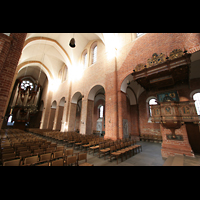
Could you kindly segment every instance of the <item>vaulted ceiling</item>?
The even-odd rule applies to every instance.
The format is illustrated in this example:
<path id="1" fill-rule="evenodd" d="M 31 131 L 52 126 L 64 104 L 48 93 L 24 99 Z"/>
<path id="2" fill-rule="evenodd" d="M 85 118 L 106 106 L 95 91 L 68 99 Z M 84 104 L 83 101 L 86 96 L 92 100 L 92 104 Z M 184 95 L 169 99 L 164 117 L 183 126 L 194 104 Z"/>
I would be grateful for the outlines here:
<path id="1" fill-rule="evenodd" d="M 18 68 L 19 72 L 17 78 L 24 75 L 32 75 L 33 77 L 37 77 L 39 73 L 40 67 L 42 70 L 42 74 L 46 74 L 49 79 L 57 79 L 59 71 L 63 65 L 67 65 L 68 69 L 72 66 L 77 66 L 80 57 L 84 49 L 89 41 L 96 40 L 101 40 L 104 45 L 105 43 L 105 37 L 103 33 L 27 33 L 27 35 L 21 57 L 18 64 Z M 74 37 L 77 44 L 75 48 L 71 48 L 69 45 L 70 40 Z"/>

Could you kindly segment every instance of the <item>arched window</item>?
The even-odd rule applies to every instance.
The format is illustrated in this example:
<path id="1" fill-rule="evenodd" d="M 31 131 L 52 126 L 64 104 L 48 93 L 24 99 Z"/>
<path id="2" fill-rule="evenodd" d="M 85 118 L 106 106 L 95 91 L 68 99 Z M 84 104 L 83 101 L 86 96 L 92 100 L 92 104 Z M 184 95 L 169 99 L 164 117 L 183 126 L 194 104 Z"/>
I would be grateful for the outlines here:
<path id="1" fill-rule="evenodd" d="M 150 118 L 152 116 L 152 112 L 150 106 L 151 105 L 157 105 L 156 99 L 154 98 L 153 98 L 149 100 L 149 110 Z"/>
<path id="2" fill-rule="evenodd" d="M 22 88 L 20 89 L 26 90 L 26 89 L 29 85 L 31 91 L 34 87 L 33 81 L 32 83 L 30 80 L 23 80 L 20 86 Z"/>
<path id="3" fill-rule="evenodd" d="M 89 58 L 90 56 L 89 61 L 90 65 L 95 64 L 97 61 L 97 41 L 94 41 L 91 46 L 90 49 L 90 55 Z"/>
<path id="4" fill-rule="evenodd" d="M 198 92 L 199 93 L 195 93 L 193 96 L 193 100 L 195 100 L 195 105 L 197 112 L 198 115 L 200 115 L 200 93 Z"/>
<path id="5" fill-rule="evenodd" d="M 87 57 L 88 53 L 87 55 L 87 49 L 85 49 L 82 54 L 82 60 L 83 68 L 86 68 L 88 64 L 87 59 L 88 61 L 88 55 Z"/>
<path id="6" fill-rule="evenodd" d="M 92 60 L 92 64 L 96 63 L 97 59 L 97 44 L 93 49 Z"/>
<path id="7" fill-rule="evenodd" d="M 103 118 L 104 106 L 103 105 L 99 105 L 98 108 L 99 113 L 98 111 L 99 114 L 99 118 Z"/>
<path id="8" fill-rule="evenodd" d="M 87 65 L 87 53 L 85 53 L 84 58 L 84 67 L 88 66 Z"/>

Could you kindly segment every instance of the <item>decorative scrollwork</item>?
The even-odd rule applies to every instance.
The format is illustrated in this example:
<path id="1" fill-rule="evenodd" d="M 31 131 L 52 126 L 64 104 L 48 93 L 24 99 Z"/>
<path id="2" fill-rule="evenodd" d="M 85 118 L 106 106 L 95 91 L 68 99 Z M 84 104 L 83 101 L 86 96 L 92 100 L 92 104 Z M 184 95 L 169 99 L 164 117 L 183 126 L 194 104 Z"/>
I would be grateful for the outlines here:
<path id="1" fill-rule="evenodd" d="M 185 52 L 187 52 L 185 49 L 184 53 L 181 49 L 175 49 L 171 52 L 170 53 L 169 57 L 166 58 L 165 54 L 161 53 L 159 55 L 156 53 L 153 54 L 152 57 L 147 60 L 147 64 L 146 65 L 142 63 L 138 64 L 135 69 L 135 72 L 141 71 L 142 70 L 146 68 L 144 67 L 148 68 L 158 65 L 167 61 L 167 59 L 170 60 L 172 60 L 180 57 L 184 55 Z"/>
<path id="2" fill-rule="evenodd" d="M 136 72 L 143 70 L 145 68 L 145 64 L 139 63 L 141 64 L 139 64 L 136 66 L 135 71 Z"/>
<path id="3" fill-rule="evenodd" d="M 159 56 L 157 53 L 155 53 L 151 56 L 153 57 L 147 60 L 147 68 L 160 64 L 166 61 L 165 54 L 162 54 L 162 52 Z"/>
<path id="4" fill-rule="evenodd" d="M 183 56 L 184 52 L 180 49 L 174 49 L 171 53 L 170 51 L 169 60 L 172 60 L 180 57 Z"/>

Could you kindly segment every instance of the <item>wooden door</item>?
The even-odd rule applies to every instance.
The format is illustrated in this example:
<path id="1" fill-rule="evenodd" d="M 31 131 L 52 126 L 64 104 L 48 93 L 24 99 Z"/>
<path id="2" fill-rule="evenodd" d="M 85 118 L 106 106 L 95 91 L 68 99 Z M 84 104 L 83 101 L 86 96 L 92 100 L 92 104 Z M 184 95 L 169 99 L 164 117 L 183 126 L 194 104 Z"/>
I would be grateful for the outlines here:
<path id="1" fill-rule="evenodd" d="M 189 123 L 184 123 L 186 124 L 186 128 L 188 136 L 189 142 L 194 153 L 196 153 L 200 154 L 200 135 L 199 126 L 197 124 L 191 123 L 187 122 Z"/>

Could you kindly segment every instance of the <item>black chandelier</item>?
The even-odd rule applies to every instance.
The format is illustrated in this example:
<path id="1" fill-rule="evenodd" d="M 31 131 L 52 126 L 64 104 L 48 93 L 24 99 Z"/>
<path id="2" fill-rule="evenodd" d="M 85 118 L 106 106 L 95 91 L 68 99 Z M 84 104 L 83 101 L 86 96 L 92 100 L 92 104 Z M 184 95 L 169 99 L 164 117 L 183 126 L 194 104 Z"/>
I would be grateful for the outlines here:
<path id="1" fill-rule="evenodd" d="M 75 40 L 76 39 L 72 38 L 69 43 L 69 45 L 71 48 L 75 48 L 76 44 L 75 46 Z"/>

